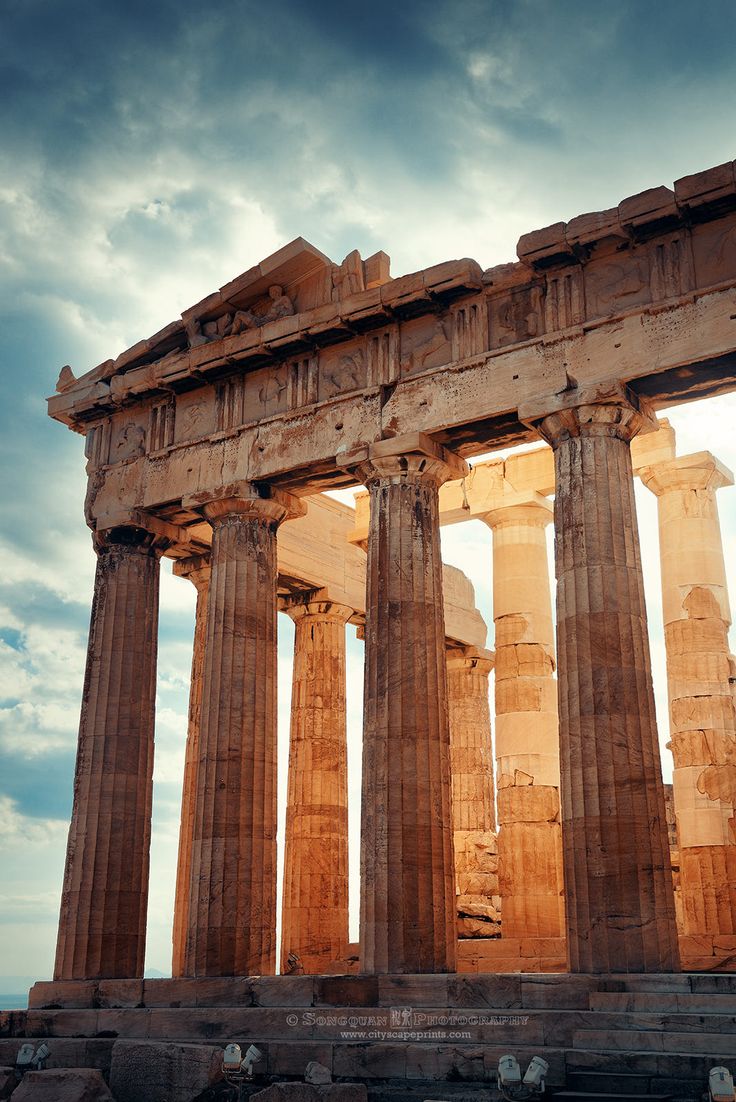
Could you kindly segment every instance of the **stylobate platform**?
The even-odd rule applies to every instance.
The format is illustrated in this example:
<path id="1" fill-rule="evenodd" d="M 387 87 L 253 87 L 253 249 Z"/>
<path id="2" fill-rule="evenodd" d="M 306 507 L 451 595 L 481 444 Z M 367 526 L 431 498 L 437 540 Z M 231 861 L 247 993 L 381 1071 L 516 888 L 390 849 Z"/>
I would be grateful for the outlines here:
<path id="1" fill-rule="evenodd" d="M 169 1041 L 256 1044 L 265 1053 L 259 1071 L 266 1077 L 301 1077 L 310 1059 L 327 1065 L 336 1079 L 364 1080 L 374 1092 L 392 1082 L 492 1084 L 500 1055 L 512 1051 L 522 1064 L 538 1053 L 550 1062 L 549 1087 L 573 1086 L 588 1090 L 620 1080 L 640 1090 L 688 1100 L 700 1097 L 710 1068 L 719 1063 L 736 1072 L 736 975 L 706 974 L 599 976 L 562 974 L 311 976 L 85 981 L 37 983 L 30 992 L 28 1010 L 1 1014 L 0 1063 L 11 1062 L 21 1039 L 47 1039 L 57 1066 L 95 1066 L 108 1071 L 116 1041 L 134 1038 L 156 1044 Z"/>

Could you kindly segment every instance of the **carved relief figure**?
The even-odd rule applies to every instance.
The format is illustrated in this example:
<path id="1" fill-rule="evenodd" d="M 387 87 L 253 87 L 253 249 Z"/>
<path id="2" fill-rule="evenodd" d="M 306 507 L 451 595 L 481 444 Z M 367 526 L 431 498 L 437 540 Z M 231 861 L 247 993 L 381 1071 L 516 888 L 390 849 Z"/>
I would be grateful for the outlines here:
<path id="1" fill-rule="evenodd" d="M 146 434 L 143 426 L 130 422 L 125 425 L 120 433 L 115 448 L 117 460 L 141 456 L 145 454 L 145 446 Z"/>
<path id="2" fill-rule="evenodd" d="M 430 327 L 422 326 L 421 330 L 411 333 L 402 329 L 402 370 L 406 375 L 446 364 L 452 358 L 449 325 L 448 320 L 435 316 L 430 322 Z"/>
<path id="3" fill-rule="evenodd" d="M 352 353 L 345 353 L 336 358 L 327 354 L 320 364 L 320 398 L 330 397 L 335 394 L 362 388 L 366 386 L 366 361 L 363 349 L 359 349 Z"/>
<path id="4" fill-rule="evenodd" d="M 346 298 L 350 295 L 365 290 L 365 284 L 363 264 L 359 251 L 355 250 L 346 256 L 341 265 L 332 265 L 333 301 L 339 301 Z"/>
<path id="5" fill-rule="evenodd" d="M 235 313 L 230 329 L 230 335 L 234 335 L 263 325 L 295 313 L 293 302 L 290 297 L 285 294 L 283 288 L 279 285 L 274 284 L 269 289 L 270 305 L 265 313 L 260 314 L 249 310 L 240 310 Z"/>
<path id="6" fill-rule="evenodd" d="M 509 295 L 491 300 L 492 320 L 491 325 L 492 347 L 500 347 L 531 339 L 541 334 L 543 327 L 541 312 L 541 293 L 539 288 L 524 288 Z"/>
<path id="7" fill-rule="evenodd" d="M 599 264 L 592 263 L 586 271 L 586 295 L 592 316 L 603 316 L 627 309 L 647 300 L 649 296 L 647 265 L 644 260 L 628 255 L 618 260 L 612 260 Z"/>

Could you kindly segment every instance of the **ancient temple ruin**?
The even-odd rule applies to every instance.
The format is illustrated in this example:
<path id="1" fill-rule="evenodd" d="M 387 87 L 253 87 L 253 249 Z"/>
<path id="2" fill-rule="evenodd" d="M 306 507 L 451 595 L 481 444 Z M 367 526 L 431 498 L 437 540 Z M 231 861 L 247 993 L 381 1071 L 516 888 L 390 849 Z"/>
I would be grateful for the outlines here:
<path id="1" fill-rule="evenodd" d="M 524 1044 L 575 1050 L 564 1012 L 601 1010 L 594 993 L 640 991 L 631 977 L 668 975 L 673 990 L 696 995 L 693 971 L 728 971 L 736 957 L 736 780 L 735 668 L 727 637 L 730 614 L 715 493 L 734 478 L 710 452 L 679 455 L 666 407 L 736 389 L 736 179 L 731 162 L 520 238 L 517 262 L 486 269 L 465 258 L 392 279 L 386 254 L 335 263 L 300 238 L 197 304 L 164 329 L 82 376 L 63 369 L 49 414 L 86 437 L 89 485 L 85 508 L 98 559 L 54 983 L 35 987 L 32 1005 L 99 1007 L 126 980 L 135 1006 L 241 1006 L 243 977 L 251 977 L 251 1006 L 317 1005 L 388 1006 L 408 996 L 412 1006 L 558 1007 L 556 1033 Z M 198 591 L 174 928 L 173 981 L 143 982 L 151 805 L 159 563 L 165 554 Z M 656 723 L 634 491 L 636 475 L 658 498 L 679 872 L 675 893 Z M 365 642 L 360 944 L 348 945 L 345 630 L 357 624 Z M 276 943 L 276 615 L 280 610 L 296 621 L 281 952 Z M 492 651 L 467 578 L 440 562 L 439 527 L 476 518 L 493 529 L 494 637 Z M 544 532 L 555 533 L 556 640 Z M 473 464 L 473 457 L 536 439 L 530 452 Z M 360 485 L 355 511 L 324 495 L 325 490 Z M 487 681 L 495 661 L 495 782 Z M 250 1035 L 268 1040 L 272 1026 L 252 1017 Z M 522 992 L 531 972 L 539 973 L 530 1003 Z"/>

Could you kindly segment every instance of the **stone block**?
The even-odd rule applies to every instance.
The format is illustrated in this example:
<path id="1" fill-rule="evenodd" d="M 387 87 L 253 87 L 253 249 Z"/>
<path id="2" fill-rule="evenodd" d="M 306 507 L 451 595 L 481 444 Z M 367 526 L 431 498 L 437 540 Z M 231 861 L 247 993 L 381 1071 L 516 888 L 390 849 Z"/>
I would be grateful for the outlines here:
<path id="1" fill-rule="evenodd" d="M 332 1045 L 328 1043 L 323 1044 L 306 1041 L 294 1041 L 296 1042 L 269 1043 L 267 1047 L 267 1070 L 269 1075 L 274 1077 L 287 1076 L 301 1076 L 310 1061 L 317 1061 L 332 1071 Z M 258 1046 L 263 1049 L 263 1044 Z"/>
<path id="2" fill-rule="evenodd" d="M 17 1085 L 17 1078 L 13 1067 L 0 1067 L 0 1099 L 4 1100 L 8 1098 Z"/>
<path id="3" fill-rule="evenodd" d="M 116 1102 L 99 1071 L 94 1069 L 79 1068 L 81 1069 L 52 1069 L 26 1073 L 12 1096 L 17 1102 Z M 138 1095 L 135 1102 L 143 1102 L 143 1095 Z"/>
<path id="4" fill-rule="evenodd" d="M 114 979 L 104 979 L 98 981 L 94 1005 L 100 1008 L 133 1008 L 143 1006 L 144 980 Z"/>
<path id="5" fill-rule="evenodd" d="M 120 1037 L 142 1039 L 148 1037 L 153 1012 L 148 1010 L 135 1008 L 100 1009 L 97 1014 L 96 1030 L 97 1036 Z M 92 1031 L 87 1035 L 95 1035 Z M 60 1023 L 56 1028 L 62 1028 Z"/>
<path id="6" fill-rule="evenodd" d="M 365 1084 L 353 1083 L 332 1083 L 317 1087 L 318 1097 L 322 1102 L 367 1102 L 367 1088 Z"/>
<path id="7" fill-rule="evenodd" d="M 504 1009 L 521 1008 L 521 981 L 517 976 L 479 975 L 471 976 L 467 975 L 460 977 L 449 977 L 448 982 L 448 1005 L 452 1007 L 464 1007 Z"/>
<path id="8" fill-rule="evenodd" d="M 251 1098 L 260 1102 L 367 1102 L 367 1089 L 364 1084 L 348 1083 L 328 1083 L 317 1085 L 306 1083 L 283 1082 L 274 1084 L 252 1095 Z"/>
<path id="9" fill-rule="evenodd" d="M 340 1078 L 406 1078 L 406 1065 L 407 1045 L 393 1043 L 377 1044 L 347 1044 L 336 1046 L 333 1053 L 333 1074 Z"/>
<path id="10" fill-rule="evenodd" d="M 315 981 L 313 976 L 260 976 L 252 979 L 253 1004 L 257 1006 L 270 1007 L 303 1006 L 310 1006 L 314 1004 L 315 990 Z"/>
<path id="11" fill-rule="evenodd" d="M 587 1009 L 591 992 L 595 989 L 596 981 L 592 977 L 568 975 L 545 976 L 523 977 L 521 981 L 521 1001 L 524 1009 L 556 1009 L 560 1010 Z"/>
<path id="12" fill-rule="evenodd" d="M 379 978 L 375 976 L 359 976 L 322 976 L 314 978 L 314 1005 L 337 1006 L 373 1006 L 377 1004 L 379 992 Z"/>
<path id="13" fill-rule="evenodd" d="M 97 985 L 96 981 L 42 981 L 34 984 L 30 990 L 28 1002 L 29 1008 L 37 1009 L 48 1008 L 92 1008 L 95 1004 L 95 997 Z"/>
<path id="14" fill-rule="evenodd" d="M 452 979 L 446 975 L 383 975 L 379 977 L 379 985 L 378 1006 L 396 1006 L 439 1007 L 448 1005 L 448 984 Z"/>
<path id="15" fill-rule="evenodd" d="M 190 1102 L 194 1097 L 222 1079 L 222 1048 L 209 1045 L 120 1040 L 113 1046 L 110 1083 L 116 1102 Z"/>
<path id="16" fill-rule="evenodd" d="M 304 1076 L 305 1082 L 314 1085 L 322 1085 L 331 1083 L 332 1077 L 330 1069 L 318 1061 L 312 1060 L 307 1065 L 304 1072 Z"/>
<path id="17" fill-rule="evenodd" d="M 25 1036 L 42 1038 L 49 1037 L 90 1037 L 98 1034 L 98 1011 L 94 1010 L 60 1010 L 28 1011 L 25 1020 Z"/>

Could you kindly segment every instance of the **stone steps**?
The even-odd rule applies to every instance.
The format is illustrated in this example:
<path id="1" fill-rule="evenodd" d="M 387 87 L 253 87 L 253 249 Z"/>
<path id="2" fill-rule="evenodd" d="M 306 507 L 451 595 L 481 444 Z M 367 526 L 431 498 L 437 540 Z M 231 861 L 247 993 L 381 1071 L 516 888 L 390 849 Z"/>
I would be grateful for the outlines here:
<path id="1" fill-rule="evenodd" d="M 423 1099 L 443 1099 L 450 1084 L 466 1084 L 469 1091 L 494 1082 L 499 1057 L 513 1051 L 521 1063 L 540 1053 L 550 1062 L 549 1087 L 601 1095 L 665 1097 L 689 1101 L 699 1098 L 711 1067 L 722 1062 L 736 1072 L 736 975 L 595 976 L 524 974 L 502 975 L 264 977 L 215 980 L 100 981 L 72 984 L 39 984 L 32 990 L 30 1011 L 0 1015 L 0 1036 L 20 1038 L 46 1038 L 57 1059 L 104 1067 L 116 1038 L 246 1045 L 254 1041 L 265 1053 L 267 1075 L 300 1078 L 310 1059 L 327 1065 L 335 1077 L 365 1081 L 372 1093 L 372 1102 L 420 1102 L 400 1093 L 381 1099 L 376 1092 L 394 1082 L 418 1089 Z M 0 1063 L 7 1059 L 7 1041 L 0 1040 Z"/>
<path id="2" fill-rule="evenodd" d="M 84 1037 L 122 1036 L 141 1039 L 175 1038 L 181 1041 L 208 1041 L 255 1035 L 261 1039 L 324 1042 L 374 1040 L 399 1043 L 404 1038 L 419 1045 L 445 1037 L 459 1045 L 470 1043 L 544 1045 L 555 1047 L 574 1045 L 574 1038 L 590 1035 L 591 1048 L 601 1048 L 592 1037 L 627 1035 L 640 1041 L 631 1048 L 681 1049 L 680 1044 L 664 1044 L 661 1037 L 689 1038 L 683 1050 L 703 1051 L 704 1037 L 719 1036 L 736 1047 L 736 1014 L 584 1010 L 425 1007 L 407 1010 L 406 1021 L 401 1020 L 402 1009 L 354 1007 L 214 1007 L 210 1008 L 141 1008 L 86 1010 L 28 1010 L 24 1028 L 35 1036 Z"/>
<path id="3" fill-rule="evenodd" d="M 629 1053 L 644 1052 L 687 1052 L 715 1057 L 736 1057 L 736 1034 L 724 1034 L 720 1033 L 630 1030 L 603 1030 L 588 1029 L 574 1032 L 572 1040 L 573 1047 L 578 1048 Z"/>
<path id="4" fill-rule="evenodd" d="M 590 996 L 590 1007 L 592 1011 L 629 1013 L 645 1012 L 668 1014 L 684 1013 L 695 1014 L 736 1014 L 736 994 L 706 993 L 685 993 L 593 992 Z"/>
<path id="5" fill-rule="evenodd" d="M 621 1093 L 594 1092 L 587 1090 L 579 1092 L 574 1090 L 566 1090 L 558 1092 L 554 1092 L 553 1098 L 561 1102 L 672 1102 L 674 1097 L 672 1094 L 632 1093 L 628 1091 Z"/>

